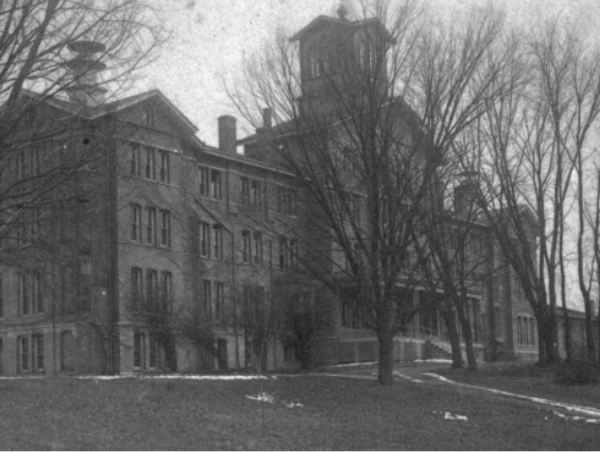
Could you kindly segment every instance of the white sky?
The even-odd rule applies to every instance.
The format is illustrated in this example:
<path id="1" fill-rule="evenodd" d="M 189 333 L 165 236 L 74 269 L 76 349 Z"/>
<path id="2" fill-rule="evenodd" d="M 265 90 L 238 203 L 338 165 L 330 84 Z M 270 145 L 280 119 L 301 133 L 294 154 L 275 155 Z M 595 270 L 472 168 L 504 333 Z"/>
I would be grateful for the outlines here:
<path id="1" fill-rule="evenodd" d="M 244 55 L 250 55 L 260 50 L 265 43 L 272 39 L 278 27 L 282 27 L 292 33 L 298 31 L 318 15 L 334 15 L 340 0 L 152 0 L 167 28 L 172 31 L 171 41 L 163 48 L 157 61 L 145 71 L 147 76 L 136 88 L 136 92 L 156 88 L 160 89 L 199 128 L 198 137 L 209 144 L 216 145 L 217 127 L 216 118 L 224 113 L 239 116 L 229 101 L 222 81 L 242 68 Z M 600 1 L 594 0 L 489 0 L 497 7 L 506 9 L 508 20 L 522 20 L 526 23 L 532 23 L 549 13 L 560 12 L 567 14 L 582 28 L 597 33 L 600 22 Z M 432 6 L 437 8 L 462 10 L 474 4 L 485 4 L 488 0 L 430 0 Z M 240 130 L 237 137 L 245 136 L 244 131 Z"/>

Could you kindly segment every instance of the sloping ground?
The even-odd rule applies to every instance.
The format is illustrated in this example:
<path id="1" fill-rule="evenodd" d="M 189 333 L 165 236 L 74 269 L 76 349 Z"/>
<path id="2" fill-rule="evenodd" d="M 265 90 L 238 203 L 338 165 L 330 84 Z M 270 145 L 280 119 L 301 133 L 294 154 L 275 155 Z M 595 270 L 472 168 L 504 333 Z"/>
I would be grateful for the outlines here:
<path id="1" fill-rule="evenodd" d="M 600 384 L 576 386 L 557 384 L 554 372 L 549 369 L 541 368 L 535 364 L 514 362 L 502 362 L 481 366 L 479 370 L 472 372 L 464 370 L 451 370 L 446 367 L 441 367 L 432 371 L 455 381 L 507 391 L 537 397 L 541 397 L 572 404 L 590 405 L 600 409 Z"/>
<path id="2" fill-rule="evenodd" d="M 0 380 L 0 449 L 43 449 L 212 450 L 216 449 L 321 450 L 326 449 L 383 450 L 597 450 L 600 445 L 598 426 L 566 421 L 553 415 L 550 410 L 496 396 L 443 384 L 425 384 L 403 379 L 391 387 L 380 387 L 372 380 L 312 375 L 299 375 L 257 380 L 191 380 L 126 378 L 109 380 L 56 379 Z"/>

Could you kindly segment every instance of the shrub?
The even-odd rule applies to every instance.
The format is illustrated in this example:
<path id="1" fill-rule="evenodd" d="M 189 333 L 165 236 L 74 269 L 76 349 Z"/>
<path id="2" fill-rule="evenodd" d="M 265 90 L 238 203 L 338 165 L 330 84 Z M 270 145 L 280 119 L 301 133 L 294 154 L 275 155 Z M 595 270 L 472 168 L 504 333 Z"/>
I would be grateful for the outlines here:
<path id="1" fill-rule="evenodd" d="M 579 385 L 583 385 L 597 383 L 600 381 L 600 365 L 595 362 L 587 360 L 577 360 L 569 362 L 565 362 L 558 367 L 555 374 L 555 381 L 560 384 L 572 386 Z"/>

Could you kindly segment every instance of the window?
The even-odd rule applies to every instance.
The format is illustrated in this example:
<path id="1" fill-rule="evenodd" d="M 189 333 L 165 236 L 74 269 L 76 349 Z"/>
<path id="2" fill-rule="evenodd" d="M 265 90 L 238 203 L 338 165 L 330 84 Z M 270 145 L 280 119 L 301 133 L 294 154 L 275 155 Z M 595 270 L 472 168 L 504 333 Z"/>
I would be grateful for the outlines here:
<path id="1" fill-rule="evenodd" d="M 200 167 L 199 170 L 199 195 L 202 196 L 209 196 L 208 174 L 208 169 L 206 168 Z"/>
<path id="2" fill-rule="evenodd" d="M 141 206 L 137 204 L 131 204 L 130 207 L 131 225 L 130 238 L 132 241 L 141 242 L 142 235 L 142 231 L 141 229 L 142 225 L 141 216 Z"/>
<path id="3" fill-rule="evenodd" d="M 162 149 L 159 153 L 160 163 L 159 174 L 159 178 L 160 182 L 167 183 L 167 185 L 170 181 L 170 173 L 169 156 L 169 152 Z"/>
<path id="4" fill-rule="evenodd" d="M 154 180 L 156 178 L 155 169 L 155 149 L 147 147 L 146 150 L 145 174 L 146 179 Z"/>
<path id="5" fill-rule="evenodd" d="M 223 240 L 222 227 L 216 224 L 212 226 L 213 235 L 212 240 L 213 238 L 213 257 L 216 259 L 223 259 Z"/>
<path id="6" fill-rule="evenodd" d="M 200 255 L 204 257 L 210 257 L 210 224 L 202 222 L 200 225 L 199 231 L 200 251 Z"/>
<path id="7" fill-rule="evenodd" d="M 225 307 L 224 288 L 224 284 L 221 282 L 215 282 L 215 306 L 214 315 L 215 321 L 221 322 L 225 320 Z"/>
<path id="8" fill-rule="evenodd" d="M 40 151 L 41 150 L 37 147 L 33 147 L 29 150 L 30 152 L 31 162 L 32 176 L 37 177 L 35 176 L 40 176 L 41 172 Z"/>
<path id="9" fill-rule="evenodd" d="M 151 369 L 157 369 L 159 360 L 158 343 L 156 337 L 153 335 L 149 335 L 149 345 L 148 368 Z"/>
<path id="10" fill-rule="evenodd" d="M 28 160 L 25 149 L 18 152 L 16 159 L 16 178 L 17 182 L 21 181 L 27 177 L 29 172 L 28 164 Z"/>
<path id="11" fill-rule="evenodd" d="M 134 349 L 133 353 L 134 369 L 145 369 L 145 334 L 140 332 L 134 332 Z"/>
<path id="12" fill-rule="evenodd" d="M 147 217 L 146 226 L 146 244 L 152 244 L 156 243 L 156 209 L 152 207 L 146 207 L 146 219 Z"/>
<path id="13" fill-rule="evenodd" d="M 293 189 L 287 187 L 281 186 L 277 186 L 277 211 L 284 214 L 291 215 L 297 215 L 297 191 Z"/>
<path id="14" fill-rule="evenodd" d="M 32 273 L 22 272 L 17 274 L 17 286 L 20 315 L 26 315 L 42 313 L 43 311 L 43 306 L 41 294 L 41 275 L 38 273 Z"/>
<path id="15" fill-rule="evenodd" d="M 20 315 L 28 315 L 30 312 L 30 295 L 29 291 L 27 274 L 22 272 L 17 274 L 17 287 L 19 307 L 19 311 Z"/>
<path id="16" fill-rule="evenodd" d="M 164 247 L 171 247 L 171 221 L 170 212 L 166 210 L 161 210 L 161 240 L 160 245 Z"/>
<path id="17" fill-rule="evenodd" d="M 221 173 L 218 171 L 212 170 L 211 173 L 211 196 L 215 199 L 221 199 L 222 197 L 221 182 Z"/>
<path id="18" fill-rule="evenodd" d="M 29 342 L 29 338 L 25 336 L 21 336 L 17 338 L 18 362 L 18 372 L 26 372 L 30 370 Z"/>
<path id="19" fill-rule="evenodd" d="M 133 267 L 131 270 L 131 298 L 132 306 L 135 308 L 139 307 L 141 303 L 143 295 L 142 284 L 142 269 Z"/>
<path id="20" fill-rule="evenodd" d="M 250 201 L 251 205 L 255 206 L 256 207 L 261 207 L 262 205 L 262 185 L 260 181 L 258 180 L 252 180 L 251 183 L 251 190 L 250 194 L 251 196 Z"/>
<path id="21" fill-rule="evenodd" d="M 249 263 L 251 258 L 251 240 L 250 231 L 246 230 L 242 230 L 242 262 L 247 263 Z"/>
<path id="22" fill-rule="evenodd" d="M 369 71 L 373 69 L 375 61 L 375 55 L 373 51 L 373 47 L 371 42 L 365 40 L 359 42 L 358 47 L 358 63 L 361 70 Z"/>
<path id="23" fill-rule="evenodd" d="M 161 291 L 162 299 L 163 303 L 170 307 L 172 306 L 173 296 L 173 291 L 172 274 L 171 272 L 163 271 L 161 275 Z"/>
<path id="24" fill-rule="evenodd" d="M 297 268 L 298 266 L 298 253 L 299 249 L 298 242 L 296 239 L 291 239 L 289 242 L 289 258 L 290 268 Z"/>
<path id="25" fill-rule="evenodd" d="M 36 272 L 31 275 L 31 281 L 32 303 L 32 314 L 36 314 L 43 313 L 44 309 L 43 304 L 41 286 L 41 274 Z"/>
<path id="26" fill-rule="evenodd" d="M 241 203 L 245 205 L 251 205 L 257 207 L 262 207 L 262 185 L 260 180 L 250 179 L 246 177 L 241 177 Z"/>
<path id="27" fill-rule="evenodd" d="M 513 293 L 515 297 L 516 300 L 520 302 L 525 300 L 525 295 L 523 286 L 520 279 L 515 275 L 514 274 L 513 283 Z"/>
<path id="28" fill-rule="evenodd" d="M 262 239 L 262 234 L 259 232 L 254 232 L 253 237 L 254 247 L 253 251 L 254 263 L 258 264 L 262 264 L 263 260 Z"/>
<path id="29" fill-rule="evenodd" d="M 519 345 L 530 346 L 535 346 L 535 325 L 533 317 L 529 316 L 517 316 L 517 342 Z"/>
<path id="30" fill-rule="evenodd" d="M 284 269 L 288 268 L 289 263 L 288 258 L 287 239 L 284 237 L 280 237 L 279 240 L 278 254 L 279 258 L 279 267 L 280 269 Z"/>
<path id="31" fill-rule="evenodd" d="M 250 182 L 248 178 L 246 177 L 241 177 L 240 181 L 241 183 L 241 204 L 246 205 L 250 204 Z"/>
<path id="32" fill-rule="evenodd" d="M 279 257 L 279 269 L 287 269 L 296 268 L 298 264 L 299 247 L 298 240 L 294 239 L 288 239 L 287 237 L 281 236 L 279 239 L 278 255 Z"/>
<path id="33" fill-rule="evenodd" d="M 158 299 L 158 275 L 157 271 L 149 268 L 146 272 L 146 291 L 147 303 L 151 304 L 155 303 Z"/>
<path id="34" fill-rule="evenodd" d="M 209 319 L 212 315 L 212 285 L 210 280 L 203 280 L 203 306 L 204 312 Z"/>
<path id="35" fill-rule="evenodd" d="M 37 334 L 32 337 L 33 355 L 33 360 L 34 370 L 39 372 L 44 371 L 44 338 L 42 334 Z"/>
<path id="36" fill-rule="evenodd" d="M 139 145 L 135 144 L 131 144 L 130 163 L 130 175 L 138 177 L 141 175 L 141 151 Z"/>

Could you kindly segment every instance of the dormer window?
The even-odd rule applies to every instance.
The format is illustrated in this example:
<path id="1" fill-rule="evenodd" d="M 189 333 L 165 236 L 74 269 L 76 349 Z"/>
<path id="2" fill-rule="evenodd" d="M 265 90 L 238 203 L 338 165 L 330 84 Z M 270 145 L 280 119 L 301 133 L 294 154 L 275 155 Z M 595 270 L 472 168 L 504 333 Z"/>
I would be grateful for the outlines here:
<path id="1" fill-rule="evenodd" d="M 371 42 L 367 40 L 361 40 L 358 44 L 358 65 L 361 70 L 372 70 L 374 66 L 374 60 L 375 56 L 373 46 Z"/>

